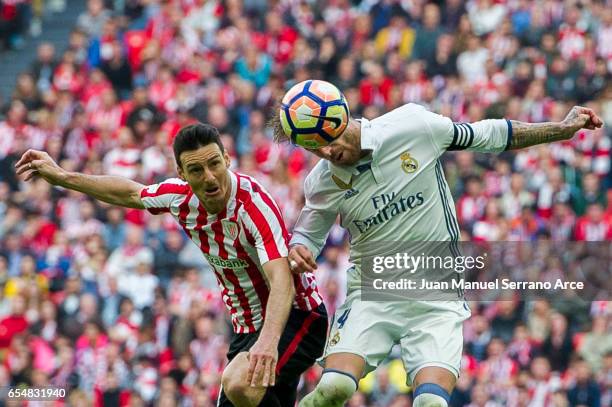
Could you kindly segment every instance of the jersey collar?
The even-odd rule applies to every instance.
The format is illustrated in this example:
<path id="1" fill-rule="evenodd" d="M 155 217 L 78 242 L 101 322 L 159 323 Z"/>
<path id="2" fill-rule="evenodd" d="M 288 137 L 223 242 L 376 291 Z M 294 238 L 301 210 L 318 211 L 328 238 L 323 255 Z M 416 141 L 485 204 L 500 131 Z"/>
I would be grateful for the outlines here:
<path id="1" fill-rule="evenodd" d="M 363 158 L 353 165 L 351 166 L 339 166 L 329 162 L 329 164 L 332 174 L 341 180 L 344 184 L 350 184 L 353 176 L 361 173 L 359 167 L 363 168 L 364 164 L 369 163 L 376 183 L 380 184 L 383 180 L 382 173 L 376 164 L 375 153 L 378 147 L 377 138 L 375 132 L 372 127 L 372 123 L 367 118 L 363 118 L 359 120 L 361 124 L 361 150 L 371 150 L 372 154 Z"/>

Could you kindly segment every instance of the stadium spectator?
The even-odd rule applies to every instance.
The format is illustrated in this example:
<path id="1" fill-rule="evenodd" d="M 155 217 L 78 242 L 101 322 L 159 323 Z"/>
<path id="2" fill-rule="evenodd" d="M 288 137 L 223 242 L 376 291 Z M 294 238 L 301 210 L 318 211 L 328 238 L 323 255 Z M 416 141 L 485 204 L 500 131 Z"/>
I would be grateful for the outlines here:
<path id="1" fill-rule="evenodd" d="M 465 150 L 443 156 L 442 163 L 454 197 L 464 236 L 482 242 L 505 240 L 609 242 L 612 238 L 610 155 L 612 111 L 612 9 L 608 1 L 451 0 L 444 2 L 410 1 L 288 1 L 147 0 L 113 1 L 91 0 L 62 46 L 42 41 L 29 68 L 15 79 L 15 88 L 2 105 L 0 121 L 0 301 L 0 385 L 47 383 L 69 387 L 72 403 L 106 405 L 158 403 L 214 406 L 227 349 L 228 327 L 210 270 L 170 222 L 133 211 L 95 205 L 76 193 L 21 182 L 12 169 L 16 158 L 29 148 L 45 148 L 64 168 L 96 174 L 116 171 L 146 184 L 160 181 L 175 171 L 169 147 L 179 128 L 198 119 L 219 126 L 232 153 L 232 168 L 262 180 L 280 206 L 290 229 L 303 202 L 303 177 L 315 162 L 291 146 L 273 146 L 266 123 L 279 99 L 293 83 L 310 78 L 326 79 L 343 89 L 353 115 L 369 117 L 407 102 L 418 102 L 458 122 L 499 117 L 535 122 L 560 120 L 570 104 L 584 104 L 601 113 L 608 125 L 601 130 L 580 132 L 572 141 L 488 158 Z M 465 324 L 465 365 L 450 405 L 610 405 L 610 306 L 583 317 L 569 298 L 525 302 L 524 308 L 474 301 L 472 319 Z M 321 293 L 332 312 L 344 296 L 347 264 L 346 235 L 333 232 L 318 265 Z M 20 48 L 29 24 L 27 14 L 30 1 L 0 1 L 0 47 Z M 407 406 L 410 402 L 405 389 L 385 388 L 384 371 L 373 390 L 366 388 L 351 401 L 352 405 Z M 574 267 L 543 260 L 542 275 L 575 275 Z M 304 394 L 319 377 L 315 368 L 304 376 Z M 61 0 L 45 2 L 52 9 L 61 9 Z M 601 290 L 607 290 L 600 266 Z"/>

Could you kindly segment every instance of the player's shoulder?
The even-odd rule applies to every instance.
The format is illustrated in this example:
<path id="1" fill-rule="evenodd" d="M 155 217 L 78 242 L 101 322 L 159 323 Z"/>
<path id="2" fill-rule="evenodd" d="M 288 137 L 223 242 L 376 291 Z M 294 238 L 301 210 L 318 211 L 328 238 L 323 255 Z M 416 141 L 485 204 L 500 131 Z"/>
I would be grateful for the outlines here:
<path id="1" fill-rule="evenodd" d="M 443 120 L 443 121 L 450 120 L 444 116 L 431 111 L 422 105 L 414 103 L 407 103 L 392 110 L 372 120 L 372 123 L 378 124 L 391 123 L 395 124 L 399 123 L 412 124 L 416 124 L 424 122 L 429 122 Z M 404 120 L 408 117 L 414 117 L 420 119 L 415 121 L 410 121 Z"/>
<path id="2" fill-rule="evenodd" d="M 236 200 L 243 203 L 247 203 L 253 201 L 253 199 L 261 199 L 263 195 L 268 198 L 269 194 L 265 188 L 257 179 L 251 176 L 242 173 L 234 172 L 233 173 L 236 178 L 237 188 L 236 196 Z"/>
<path id="3" fill-rule="evenodd" d="M 159 183 L 146 186 L 144 190 L 147 194 L 158 195 L 169 194 L 184 195 L 188 194 L 191 190 L 191 188 L 187 182 L 178 178 L 169 178 Z"/>
<path id="4" fill-rule="evenodd" d="M 323 192 L 327 189 L 333 189 L 332 176 L 332 170 L 329 161 L 325 160 L 320 160 L 310 171 L 307 175 L 304 181 L 304 192 L 307 197 L 317 193 Z"/>
<path id="5" fill-rule="evenodd" d="M 404 118 L 410 115 L 419 115 L 423 114 L 428 111 L 424 106 L 414 103 L 407 103 L 396 108 L 370 121 L 374 124 L 382 124 L 390 122 L 395 123 L 399 117 Z"/>

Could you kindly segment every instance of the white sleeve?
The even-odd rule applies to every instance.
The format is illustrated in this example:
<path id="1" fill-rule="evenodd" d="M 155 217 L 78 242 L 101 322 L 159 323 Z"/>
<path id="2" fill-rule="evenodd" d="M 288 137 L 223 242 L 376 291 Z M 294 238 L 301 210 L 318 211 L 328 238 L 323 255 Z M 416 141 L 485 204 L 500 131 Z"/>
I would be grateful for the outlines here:
<path id="1" fill-rule="evenodd" d="M 300 244 L 306 246 L 313 254 L 315 258 L 318 256 L 326 241 L 327 236 L 337 217 L 337 212 L 327 206 L 324 196 L 313 191 L 311 177 L 307 177 L 304 185 L 305 197 L 305 205 L 302 209 L 294 227 L 293 234 L 290 242 L 290 246 Z"/>
<path id="2" fill-rule="evenodd" d="M 473 123 L 457 123 L 453 122 L 448 118 L 431 112 L 427 112 L 426 121 L 430 128 L 434 144 L 440 153 L 446 151 L 469 150 L 481 152 L 499 153 L 507 149 L 510 144 L 512 137 L 512 129 L 510 121 L 505 119 L 491 119 L 483 120 Z"/>

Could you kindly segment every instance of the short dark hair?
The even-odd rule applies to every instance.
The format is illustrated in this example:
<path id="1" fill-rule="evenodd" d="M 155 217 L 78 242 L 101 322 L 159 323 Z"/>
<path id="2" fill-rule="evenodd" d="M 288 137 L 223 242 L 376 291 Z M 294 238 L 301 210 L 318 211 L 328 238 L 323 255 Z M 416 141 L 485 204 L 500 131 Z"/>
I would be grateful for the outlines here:
<path id="1" fill-rule="evenodd" d="M 213 143 L 217 144 L 222 153 L 224 153 L 224 148 L 221 142 L 219 132 L 217 128 L 208 124 L 202 123 L 198 123 L 183 127 L 178 133 L 173 142 L 173 149 L 177 165 L 181 168 L 180 156 L 182 152 L 195 150 Z"/>

